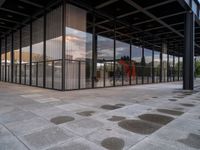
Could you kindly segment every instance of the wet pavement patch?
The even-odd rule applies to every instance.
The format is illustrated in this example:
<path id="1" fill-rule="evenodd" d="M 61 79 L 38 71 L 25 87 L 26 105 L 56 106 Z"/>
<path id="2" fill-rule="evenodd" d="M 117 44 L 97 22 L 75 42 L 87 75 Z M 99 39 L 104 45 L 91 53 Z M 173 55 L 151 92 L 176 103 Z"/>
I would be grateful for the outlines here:
<path id="1" fill-rule="evenodd" d="M 180 111 L 178 110 L 184 110 L 184 108 L 180 107 L 176 107 L 172 109 Z"/>
<path id="2" fill-rule="evenodd" d="M 182 143 L 190 147 L 197 148 L 195 149 L 200 149 L 200 135 L 195 134 L 191 133 L 190 133 L 186 139 L 179 139 L 178 142 Z"/>
<path id="3" fill-rule="evenodd" d="M 157 124 L 152 124 L 152 123 L 141 120 L 123 120 L 119 122 L 118 125 L 122 128 L 129 131 L 140 134 L 146 135 L 151 134 L 157 130 L 162 126 Z"/>
<path id="4" fill-rule="evenodd" d="M 110 121 L 120 121 L 126 119 L 126 117 L 118 116 L 112 116 L 112 118 L 107 119 Z"/>
<path id="5" fill-rule="evenodd" d="M 60 124 L 68 122 L 75 120 L 73 117 L 67 116 L 57 116 L 59 117 L 52 118 L 50 121 L 55 124 L 57 125 Z"/>
<path id="6" fill-rule="evenodd" d="M 118 109 L 126 105 L 122 104 L 116 104 L 114 105 L 102 105 L 101 107 L 102 109 L 111 110 Z"/>
<path id="7" fill-rule="evenodd" d="M 175 118 L 172 117 L 163 115 L 155 114 L 143 114 L 137 117 L 141 118 L 140 119 L 151 122 L 159 124 L 164 125 L 170 122 Z"/>
<path id="8" fill-rule="evenodd" d="M 122 107 L 126 105 L 124 104 L 115 104 L 115 106 L 117 106 Z"/>
<path id="9" fill-rule="evenodd" d="M 93 113 L 95 113 L 95 111 L 82 111 L 84 112 L 79 112 L 76 114 L 83 116 L 92 116 Z"/>
<path id="10" fill-rule="evenodd" d="M 113 137 L 108 138 L 104 139 L 101 143 L 102 146 L 109 150 L 122 150 L 125 144 L 124 140 L 123 140 L 119 138 Z"/>
<path id="11" fill-rule="evenodd" d="M 174 98 L 184 98 L 184 96 L 174 96 Z"/>
<path id="12" fill-rule="evenodd" d="M 186 103 L 181 103 L 180 105 L 188 107 L 194 107 L 196 105 L 192 104 Z"/>
<path id="13" fill-rule="evenodd" d="M 184 112 L 174 110 L 164 109 L 157 109 L 158 112 L 165 113 L 167 114 L 179 116 L 183 114 Z"/>
<path id="14" fill-rule="evenodd" d="M 177 101 L 177 99 L 167 99 L 170 101 Z"/>

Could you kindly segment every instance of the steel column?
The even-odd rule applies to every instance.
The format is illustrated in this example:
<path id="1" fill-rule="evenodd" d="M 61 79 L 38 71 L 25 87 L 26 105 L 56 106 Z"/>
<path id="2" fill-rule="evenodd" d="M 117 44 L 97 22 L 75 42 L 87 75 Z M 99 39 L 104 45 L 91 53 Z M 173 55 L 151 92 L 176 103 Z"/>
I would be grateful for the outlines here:
<path id="1" fill-rule="evenodd" d="M 4 80 L 6 83 L 7 79 L 7 36 L 5 36 L 5 48 L 4 52 L 5 56 L 5 65 L 4 72 L 5 70 L 4 75 Z"/>
<path id="2" fill-rule="evenodd" d="M 194 55 L 194 30 L 195 26 L 194 19 L 194 14 L 191 12 L 187 12 L 185 17 L 184 42 L 185 45 L 184 46 L 183 64 L 183 89 L 186 90 L 193 90 L 194 84 L 194 61 L 193 63 Z"/>
<path id="3" fill-rule="evenodd" d="M 12 31 L 11 36 L 12 37 L 11 44 L 11 81 L 13 84 L 14 74 L 14 35 Z"/>
<path id="4" fill-rule="evenodd" d="M 46 85 L 46 10 L 44 13 L 44 22 L 43 27 L 44 27 L 43 42 L 43 62 L 44 60 L 43 67 L 43 86 L 45 89 Z"/>
<path id="5" fill-rule="evenodd" d="M 29 78 L 29 85 L 32 85 L 32 21 L 31 19 L 30 26 L 30 60 L 29 64 L 30 62 L 29 67 L 29 75 L 30 73 Z"/>
<path id="6" fill-rule="evenodd" d="M 62 91 L 66 90 L 65 89 L 65 79 L 66 81 L 65 76 L 65 51 L 66 41 L 65 34 L 66 20 L 66 4 L 65 0 L 63 0 L 63 4 L 62 7 L 63 5 L 62 12 L 62 84 L 61 82 L 62 86 Z"/>

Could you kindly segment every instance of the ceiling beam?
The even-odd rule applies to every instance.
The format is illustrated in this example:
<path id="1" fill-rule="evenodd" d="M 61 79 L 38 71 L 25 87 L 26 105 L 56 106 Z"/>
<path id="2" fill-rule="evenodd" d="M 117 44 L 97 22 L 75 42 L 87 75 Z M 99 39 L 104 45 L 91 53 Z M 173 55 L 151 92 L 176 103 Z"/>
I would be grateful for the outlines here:
<path id="1" fill-rule="evenodd" d="M 153 9 L 153 8 L 161 6 L 166 4 L 171 3 L 177 0 L 170 0 L 166 1 L 153 5 L 143 8 L 146 10 Z M 116 17 L 118 19 L 119 19 L 132 15 L 137 13 L 141 11 L 137 10 L 135 11 L 129 12 Z M 102 24 L 110 21 L 111 20 L 107 20 L 99 22 L 96 24 Z"/>
<path id="2" fill-rule="evenodd" d="M 18 0 L 20 1 L 27 4 L 40 8 L 44 8 L 44 6 L 30 1 L 28 0 Z"/>
<path id="3" fill-rule="evenodd" d="M 0 8 L 0 10 L 12 13 L 22 16 L 26 17 L 30 17 L 30 15 L 27 15 L 27 14 L 16 11 L 10 9 L 4 8 Z"/>
<path id="4" fill-rule="evenodd" d="M 13 28 L 0 25 L 0 29 L 1 28 L 12 30 Z"/>
<path id="5" fill-rule="evenodd" d="M 164 19 L 175 16 L 187 13 L 184 11 L 185 12 L 180 12 L 173 14 L 168 15 L 160 17 L 158 18 L 160 19 Z M 154 21 L 154 19 L 149 19 L 151 20 L 148 20 L 136 23 L 132 24 L 134 26 L 140 25 L 146 23 Z M 122 29 L 127 27 L 123 26 L 115 29 L 117 30 Z M 103 32 L 99 32 L 101 33 L 105 33 L 108 31 L 101 31 Z M 105 20 L 104 22 L 106 22 Z M 97 24 L 98 24 L 98 23 L 97 22 Z"/>
<path id="6" fill-rule="evenodd" d="M 119 0 L 111 0 L 107 1 L 95 7 L 95 9 L 99 9 L 107 6 L 118 1 Z"/>
<path id="7" fill-rule="evenodd" d="M 8 19 L 0 18 L 0 21 L 3 21 L 11 23 L 25 25 L 21 22 L 20 22 Z"/>
<path id="8" fill-rule="evenodd" d="M 0 3 L 0 7 L 4 4 L 5 0 L 1 0 Z"/>
<path id="9" fill-rule="evenodd" d="M 133 7 L 137 9 L 148 16 L 164 26 L 178 35 L 183 38 L 184 38 L 184 35 L 178 32 L 178 31 L 171 27 L 166 23 L 160 19 L 155 16 L 151 13 L 146 10 L 134 2 L 135 1 L 129 0 L 124 0 L 124 1 Z"/>

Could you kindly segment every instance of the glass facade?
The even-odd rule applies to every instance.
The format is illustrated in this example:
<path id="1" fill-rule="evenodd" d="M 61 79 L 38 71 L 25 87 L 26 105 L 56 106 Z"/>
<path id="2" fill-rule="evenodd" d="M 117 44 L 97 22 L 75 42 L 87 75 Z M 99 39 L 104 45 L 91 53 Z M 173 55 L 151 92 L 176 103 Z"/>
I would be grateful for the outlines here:
<path id="1" fill-rule="evenodd" d="M 160 81 L 160 74 L 161 64 L 159 63 L 161 63 L 160 59 L 161 53 L 158 51 L 154 51 L 154 81 L 155 83 L 159 83 Z"/>
<path id="2" fill-rule="evenodd" d="M 8 35 L 0 40 L 1 60 L 1 81 L 5 81 L 29 85 L 60 90 L 69 90 L 90 88 L 120 86 L 126 85 L 143 84 L 182 80 L 182 57 L 175 56 L 148 48 L 141 44 L 144 42 L 138 41 L 132 43 L 131 39 L 123 40 L 120 37 L 115 31 L 116 23 L 109 23 L 110 28 L 114 30 L 109 30 L 95 26 L 95 21 L 91 23 L 92 17 L 98 17 L 93 14 L 81 8 L 68 4 L 55 7 L 45 14 L 37 19 Z"/>
<path id="3" fill-rule="evenodd" d="M 142 53 L 143 48 L 139 46 L 132 45 L 131 52 L 132 50 L 131 55 L 132 66 L 135 68 L 135 78 L 132 78 L 132 84 L 142 84 L 142 76 L 143 72 L 142 65 L 142 60 L 143 56 L 142 55 L 143 51 Z"/>

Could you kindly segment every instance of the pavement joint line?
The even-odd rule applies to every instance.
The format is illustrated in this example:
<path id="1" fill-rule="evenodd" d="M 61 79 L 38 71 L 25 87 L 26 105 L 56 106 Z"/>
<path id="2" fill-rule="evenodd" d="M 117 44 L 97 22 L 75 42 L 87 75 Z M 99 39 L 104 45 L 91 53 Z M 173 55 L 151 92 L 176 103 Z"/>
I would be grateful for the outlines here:
<path id="1" fill-rule="evenodd" d="M 5 124 L 0 123 L 3 127 L 7 129 L 17 140 L 21 143 L 29 150 L 31 150 L 22 140 L 18 137 L 8 128 L 4 125 Z"/>

